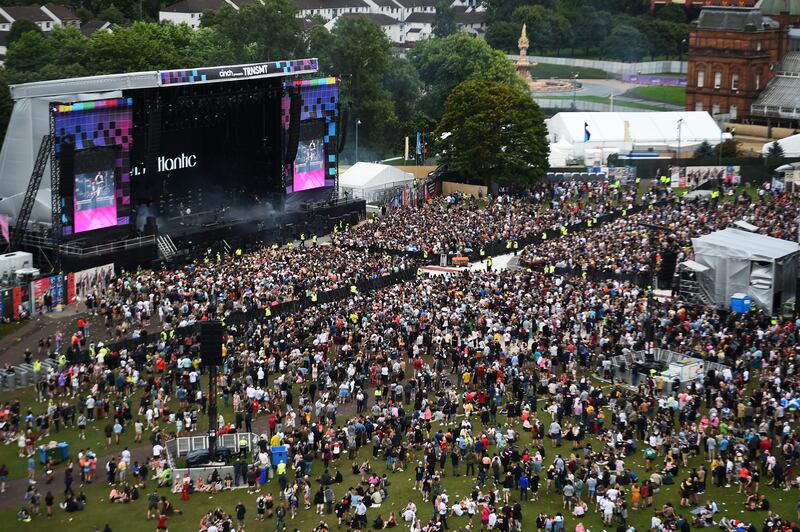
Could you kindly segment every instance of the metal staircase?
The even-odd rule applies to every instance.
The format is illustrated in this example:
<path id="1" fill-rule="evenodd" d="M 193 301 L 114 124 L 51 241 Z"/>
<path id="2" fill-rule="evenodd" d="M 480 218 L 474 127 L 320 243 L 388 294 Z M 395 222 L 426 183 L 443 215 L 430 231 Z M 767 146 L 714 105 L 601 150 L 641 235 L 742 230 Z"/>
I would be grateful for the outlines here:
<path id="1" fill-rule="evenodd" d="M 53 137 L 49 134 L 43 136 L 26 191 L 22 205 L 16 219 L 15 228 L 14 232 L 11 238 L 11 250 L 19 249 L 18 248 L 26 231 L 27 227 L 41 182 L 48 159 L 53 145 Z"/>
<path id="2" fill-rule="evenodd" d="M 679 293 L 681 297 L 687 301 L 701 304 L 709 306 L 714 306 L 714 302 L 704 287 L 695 279 L 682 275 L 679 281 Z"/>
<path id="3" fill-rule="evenodd" d="M 156 239 L 156 243 L 159 250 L 159 253 L 163 260 L 169 260 L 177 254 L 177 249 L 175 245 L 170 236 L 166 234 L 161 234 Z"/>

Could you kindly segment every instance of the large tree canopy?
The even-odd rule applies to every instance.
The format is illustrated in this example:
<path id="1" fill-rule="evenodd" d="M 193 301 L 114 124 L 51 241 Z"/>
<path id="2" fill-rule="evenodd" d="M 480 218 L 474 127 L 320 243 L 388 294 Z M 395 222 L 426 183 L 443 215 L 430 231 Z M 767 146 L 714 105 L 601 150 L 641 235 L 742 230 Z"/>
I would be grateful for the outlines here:
<path id="1" fill-rule="evenodd" d="M 421 109 L 430 116 L 436 118 L 441 116 L 445 101 L 455 86 L 466 80 L 479 80 L 494 81 L 522 88 L 522 83 L 517 76 L 514 64 L 500 51 L 494 49 L 483 40 L 464 33 L 457 33 L 443 39 L 430 39 L 417 44 L 411 54 L 411 61 L 416 67 L 424 87 L 424 95 L 421 102 Z"/>
<path id="2" fill-rule="evenodd" d="M 470 80 L 458 85 L 447 99 L 444 113 L 436 134 L 442 139 L 439 144 L 441 162 L 447 164 L 464 175 L 488 183 L 493 181 L 526 185 L 544 176 L 548 166 L 549 145 L 547 140 L 543 114 L 530 95 L 505 84 L 490 81 Z"/>

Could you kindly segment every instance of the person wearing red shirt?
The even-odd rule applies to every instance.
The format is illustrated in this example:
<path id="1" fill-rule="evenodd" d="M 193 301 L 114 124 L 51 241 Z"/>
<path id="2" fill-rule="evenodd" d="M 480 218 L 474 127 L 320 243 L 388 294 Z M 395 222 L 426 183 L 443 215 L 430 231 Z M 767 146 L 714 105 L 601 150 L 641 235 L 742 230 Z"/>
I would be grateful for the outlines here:
<path id="1" fill-rule="evenodd" d="M 160 514 L 157 520 L 157 523 L 156 532 L 167 532 L 168 530 L 167 524 L 168 516 L 164 514 Z"/>

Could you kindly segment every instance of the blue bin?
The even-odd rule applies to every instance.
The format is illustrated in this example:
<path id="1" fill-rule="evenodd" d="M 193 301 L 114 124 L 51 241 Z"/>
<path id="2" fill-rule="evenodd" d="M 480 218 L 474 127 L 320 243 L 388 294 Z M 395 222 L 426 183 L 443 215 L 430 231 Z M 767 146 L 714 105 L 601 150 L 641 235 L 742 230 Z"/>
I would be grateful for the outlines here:
<path id="1" fill-rule="evenodd" d="M 41 464 L 45 464 L 47 461 L 47 453 L 45 448 L 41 446 L 38 449 L 39 460 Z"/>
<path id="2" fill-rule="evenodd" d="M 278 463 L 283 462 L 288 464 L 288 455 L 286 446 L 272 446 L 272 465 L 276 466 Z"/>
<path id="3" fill-rule="evenodd" d="M 64 461 L 67 461 L 69 457 L 69 447 L 67 443 L 65 442 L 58 442 L 57 446 L 61 453 L 61 456 Z"/>
<path id="4" fill-rule="evenodd" d="M 736 293 L 731 296 L 730 308 L 732 312 L 736 312 L 740 314 L 744 314 L 748 313 L 752 304 L 752 300 L 751 297 L 743 293 Z"/>

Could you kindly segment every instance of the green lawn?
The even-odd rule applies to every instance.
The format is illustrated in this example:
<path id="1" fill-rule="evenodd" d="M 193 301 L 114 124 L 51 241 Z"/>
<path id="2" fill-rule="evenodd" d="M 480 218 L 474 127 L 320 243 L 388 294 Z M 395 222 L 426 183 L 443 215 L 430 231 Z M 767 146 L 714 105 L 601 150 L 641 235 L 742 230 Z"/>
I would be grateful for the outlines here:
<path id="1" fill-rule="evenodd" d="M 639 86 L 627 92 L 626 95 L 647 100 L 681 106 L 685 105 L 686 95 L 686 89 L 683 87 L 661 86 Z"/>
<path id="2" fill-rule="evenodd" d="M 12 334 L 19 329 L 25 324 L 18 321 L 16 322 L 4 323 L 0 323 L 0 338 L 3 338 L 8 335 Z"/>
<path id="3" fill-rule="evenodd" d="M 654 104 L 647 104 L 639 102 L 626 101 L 614 98 L 614 109 L 631 108 L 642 109 L 656 111 L 660 111 L 664 110 L 662 106 Z M 587 96 L 577 96 L 574 100 L 604 104 L 610 106 L 611 102 L 610 98 L 606 97 L 589 95 Z M 535 99 L 539 100 L 541 99 L 545 100 L 549 99 L 554 100 L 573 100 L 573 96 L 556 96 L 544 94 L 535 94 Z"/>
<path id="4" fill-rule="evenodd" d="M 90 504 L 83 513 L 69 515 L 56 508 L 52 521 L 42 517 L 34 519 L 32 525 L 37 530 L 59 532 L 66 526 L 73 526 L 77 520 L 83 524 L 81 530 L 91 530 L 109 523 L 114 532 L 139 532 L 145 524 L 146 504 L 143 499 L 126 505 L 112 505 L 106 502 L 109 488 L 101 481 L 85 488 Z M 163 488 L 160 493 L 168 496 L 183 513 L 170 519 L 170 530 L 194 530 L 204 513 L 213 508 L 219 507 L 230 513 L 239 500 L 248 508 L 246 526 L 261 530 L 274 530 L 274 520 L 258 525 L 254 519 L 256 494 L 243 490 L 213 494 L 193 494 L 190 501 L 184 502 Z M 413 500 L 418 508 L 418 517 L 428 520 L 432 511 L 431 503 L 424 503 L 419 492 L 413 490 L 413 468 L 411 464 L 404 472 L 389 473 L 390 480 L 389 497 L 380 509 L 368 509 L 369 525 L 379 513 L 385 518 L 393 511 L 398 516 L 409 500 Z M 745 512 L 742 507 L 744 496 L 736 493 L 736 487 L 726 488 L 712 487 L 709 479 L 707 492 L 701 496 L 700 501 L 713 500 L 719 504 L 721 513 L 738 517 L 753 522 L 759 527 L 765 516 L 766 512 Z M 536 514 L 541 511 L 553 514 L 562 509 L 561 497 L 553 493 L 545 494 L 543 476 L 539 502 L 523 501 L 523 529 L 530 530 L 534 529 Z M 452 501 L 466 497 L 474 487 L 474 480 L 463 476 L 453 477 L 449 462 L 442 483 Z M 795 496 L 763 486 L 761 493 L 767 494 L 774 511 L 788 518 L 794 518 Z M 335 516 L 319 517 L 313 510 L 303 510 L 301 505 L 297 520 L 286 519 L 289 530 L 311 531 L 321 518 L 333 527 L 337 526 Z M 343 484 L 334 487 L 335 496 L 341 497 L 347 488 L 356 486 L 360 480 L 350 472 L 350 462 L 343 460 L 337 465 L 344 478 Z M 653 509 L 629 510 L 629 521 L 639 530 L 648 530 Z M 659 507 L 668 500 L 678 507 L 679 498 L 676 485 L 666 486 L 655 496 L 654 507 Z M 598 514 L 593 512 L 594 502 L 589 504 L 590 511 L 582 520 L 587 529 L 598 532 L 605 529 Z M 626 466 L 634 470 L 641 478 L 645 477 L 643 451 L 639 451 L 626 459 Z M 557 449 L 546 440 L 545 466 L 549 465 L 557 452 L 567 456 L 573 451 L 568 443 Z M 448 520 L 451 529 L 464 530 L 468 519 L 450 516 Z M 0 512 L 0 518 L 9 523 L 14 521 L 16 509 L 8 509 Z M 578 521 L 571 513 L 563 512 L 566 517 L 565 530 L 573 530 Z M 373 469 L 381 475 L 385 470 L 384 460 L 372 458 Z M 278 495 L 277 482 L 273 478 L 261 490 Z M 311 478 L 315 480 L 322 471 L 321 462 L 315 462 Z M 371 455 L 371 446 L 360 450 L 359 461 Z M 519 448 L 531 445 L 529 435 L 523 435 Z M 590 437 L 589 442 L 596 449 L 602 448 L 603 442 Z M 697 467 L 703 462 L 698 456 L 690 462 L 690 466 Z M 512 492 L 512 500 L 518 500 L 518 492 Z M 541 412 L 545 422 L 549 423 L 549 416 Z M 682 480 L 685 474 L 682 470 L 677 480 Z M 42 493 L 47 492 L 48 486 L 41 486 Z M 679 509 L 684 515 L 688 515 L 688 509 Z M 473 423 L 476 427 L 481 424 L 474 418 Z M 318 484 L 312 483 L 314 491 Z"/>
<path id="5" fill-rule="evenodd" d="M 592 68 L 577 67 L 565 65 L 561 65 L 545 63 L 538 63 L 531 71 L 532 76 L 538 79 L 548 79 L 552 78 L 563 79 L 572 79 L 577 72 L 579 79 L 605 79 L 609 78 L 609 74 L 603 70 Z"/>

